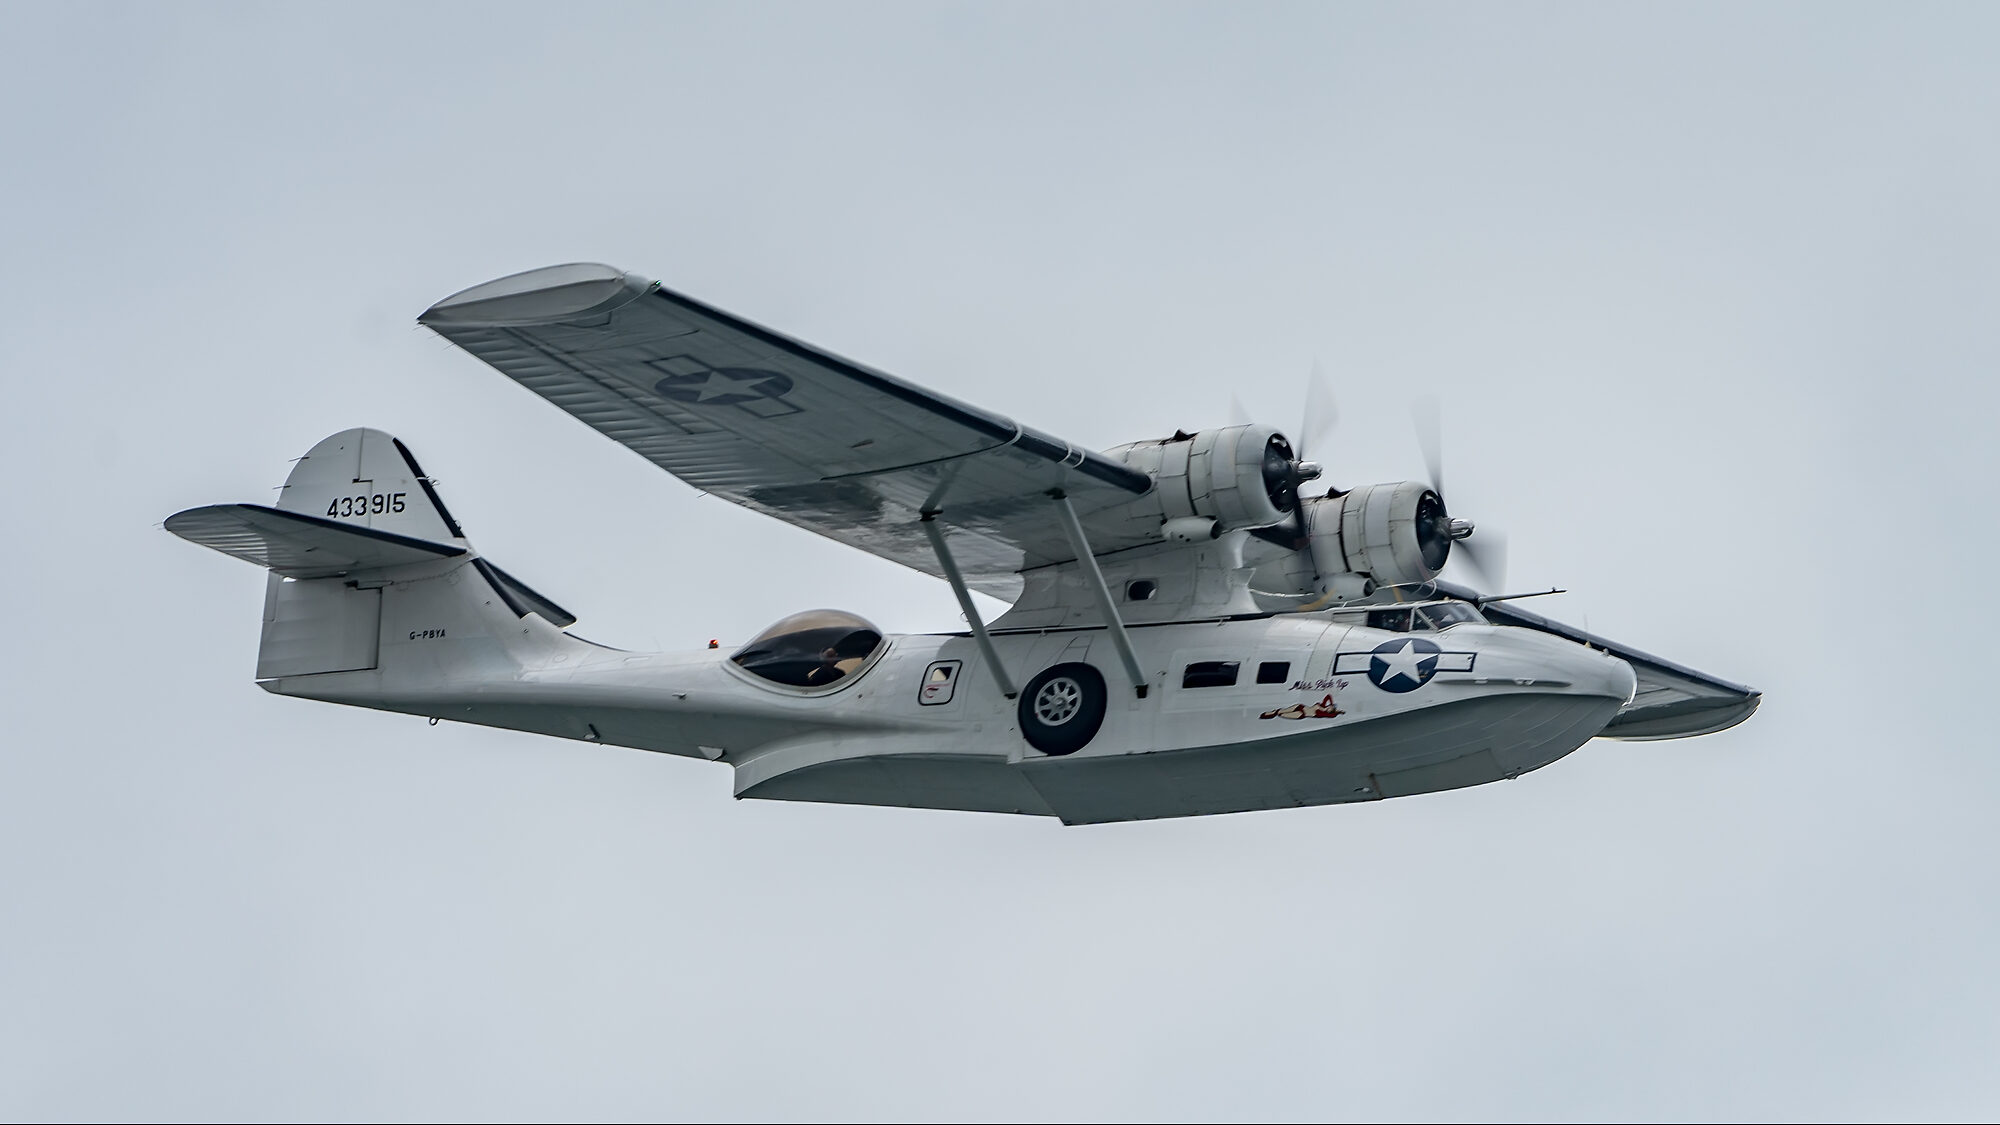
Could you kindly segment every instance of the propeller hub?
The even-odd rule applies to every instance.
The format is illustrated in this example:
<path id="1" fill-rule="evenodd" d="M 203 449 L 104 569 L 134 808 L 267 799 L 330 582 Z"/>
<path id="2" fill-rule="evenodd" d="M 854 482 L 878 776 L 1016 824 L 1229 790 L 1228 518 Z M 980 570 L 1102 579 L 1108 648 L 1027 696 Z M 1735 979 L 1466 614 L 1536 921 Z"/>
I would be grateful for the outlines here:
<path id="1" fill-rule="evenodd" d="M 1447 525 L 1447 533 L 1449 538 L 1454 541 L 1466 539 L 1473 534 L 1476 525 L 1471 521 L 1462 519 L 1450 518 Z"/>
<path id="2" fill-rule="evenodd" d="M 1297 463 L 1292 447 L 1283 435 L 1273 433 L 1267 441 L 1262 459 L 1261 474 L 1268 498 L 1278 512 L 1290 514 L 1298 507 L 1294 475 Z"/>
<path id="3" fill-rule="evenodd" d="M 1417 544 L 1425 566 L 1433 573 L 1442 571 L 1449 556 L 1452 542 L 1457 537 L 1452 534 L 1456 522 L 1450 518 L 1440 495 L 1436 491 L 1426 490 L 1418 500 L 1415 515 L 1415 529 Z"/>
<path id="4" fill-rule="evenodd" d="M 1301 460 L 1294 462 L 1294 473 L 1298 481 L 1303 482 L 1318 479 L 1324 472 L 1323 466 L 1318 462 Z"/>

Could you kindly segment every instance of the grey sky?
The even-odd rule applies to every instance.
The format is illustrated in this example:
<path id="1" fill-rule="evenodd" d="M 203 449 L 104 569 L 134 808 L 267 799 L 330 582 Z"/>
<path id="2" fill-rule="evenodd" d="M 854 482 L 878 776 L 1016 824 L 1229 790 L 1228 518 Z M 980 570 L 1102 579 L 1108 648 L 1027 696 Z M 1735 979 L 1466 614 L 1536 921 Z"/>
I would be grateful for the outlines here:
<path id="1" fill-rule="evenodd" d="M 6 1118 L 876 1117 L 1353 1118 L 1989 1117 L 2000 1108 L 1996 784 L 1989 645 L 2000 241 L 1994 6 L 658 5 L 10 7 L 0 44 L 0 363 L 12 425 L 0 451 L 13 502 L 0 576 L 14 595 L 0 789 L 0 1112 Z M 1763 712 L 1737 731 L 1678 744 L 1597 744 L 1518 782 L 1373 805 L 1086 829 L 979 815 L 732 802 L 723 767 L 267 697 L 252 685 L 261 576 L 158 529 L 180 507 L 268 497 L 294 457 L 335 429 L 373 424 L 408 440 L 482 550 L 580 615 L 579 634 L 626 647 L 694 647 L 824 603 L 909 631 L 956 626 L 945 585 L 703 498 L 413 325 L 435 298 L 506 272 L 574 259 L 604 259 L 882 368 L 1094 447 L 1225 421 L 1230 393 L 1288 429 L 1315 357 L 1339 387 L 1342 426 L 1321 454 L 1342 484 L 1420 474 L 1408 403 L 1443 398 L 1455 509 L 1510 533 L 1512 585 L 1565 584 L 1547 613 L 1767 691 Z"/>

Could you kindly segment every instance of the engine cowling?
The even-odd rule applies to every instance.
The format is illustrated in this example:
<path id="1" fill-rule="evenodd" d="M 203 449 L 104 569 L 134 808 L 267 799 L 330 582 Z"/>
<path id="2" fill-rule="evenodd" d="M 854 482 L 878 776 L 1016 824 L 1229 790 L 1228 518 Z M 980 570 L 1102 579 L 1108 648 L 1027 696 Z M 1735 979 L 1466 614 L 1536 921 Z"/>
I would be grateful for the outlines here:
<path id="1" fill-rule="evenodd" d="M 1219 530 L 1267 526 L 1288 517 L 1294 508 L 1288 485 L 1294 454 L 1290 443 L 1281 432 L 1265 426 L 1239 425 L 1156 441 L 1139 442 L 1105 451 L 1108 455 L 1152 476 L 1157 486 L 1147 499 L 1157 501 L 1162 521 L 1199 517 L 1215 519 Z"/>
<path id="2" fill-rule="evenodd" d="M 1342 495 L 1311 502 L 1308 512 L 1315 566 L 1323 576 L 1349 573 L 1369 576 L 1378 587 L 1433 581 L 1445 567 L 1452 542 L 1441 499 L 1426 483 L 1406 481 L 1358 487 Z"/>

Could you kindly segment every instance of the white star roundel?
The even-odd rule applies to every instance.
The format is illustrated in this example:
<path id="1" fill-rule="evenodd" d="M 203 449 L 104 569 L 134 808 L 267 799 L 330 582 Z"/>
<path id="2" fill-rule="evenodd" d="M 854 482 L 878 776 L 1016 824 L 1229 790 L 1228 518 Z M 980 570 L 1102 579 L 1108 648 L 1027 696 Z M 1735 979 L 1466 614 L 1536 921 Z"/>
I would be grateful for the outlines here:
<path id="1" fill-rule="evenodd" d="M 1440 648 L 1427 639 L 1413 637 L 1384 643 L 1374 648 L 1366 675 L 1378 688 L 1395 693 L 1410 692 L 1422 686 L 1436 673 Z"/>
<path id="2" fill-rule="evenodd" d="M 737 405 L 758 400 L 779 398 L 793 388 L 792 379 L 779 372 L 747 368 L 720 368 L 667 375 L 656 382 L 654 390 L 664 397 L 681 402 L 717 405 Z"/>

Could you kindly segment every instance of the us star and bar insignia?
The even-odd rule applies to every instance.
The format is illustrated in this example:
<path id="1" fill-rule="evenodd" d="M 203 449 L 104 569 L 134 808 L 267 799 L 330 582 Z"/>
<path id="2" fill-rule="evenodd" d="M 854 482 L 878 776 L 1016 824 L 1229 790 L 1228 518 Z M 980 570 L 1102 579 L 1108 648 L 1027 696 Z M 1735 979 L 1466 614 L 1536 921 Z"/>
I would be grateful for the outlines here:
<path id="1" fill-rule="evenodd" d="M 1472 670 L 1477 653 L 1466 651 L 1445 651 L 1429 639 L 1413 637 L 1385 642 L 1366 652 L 1343 652 L 1335 655 L 1334 674 L 1364 675 L 1378 688 L 1393 693 L 1406 693 L 1420 688 L 1440 671 L 1467 672 Z"/>

